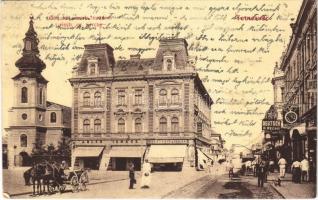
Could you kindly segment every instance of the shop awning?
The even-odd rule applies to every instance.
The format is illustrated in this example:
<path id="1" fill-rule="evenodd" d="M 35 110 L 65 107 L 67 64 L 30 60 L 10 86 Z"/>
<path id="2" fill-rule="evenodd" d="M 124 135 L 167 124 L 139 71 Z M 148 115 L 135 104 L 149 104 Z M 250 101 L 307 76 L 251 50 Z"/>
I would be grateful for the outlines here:
<path id="1" fill-rule="evenodd" d="M 296 132 L 298 132 L 300 136 L 301 135 L 305 135 L 306 133 L 306 125 L 307 124 L 303 123 L 301 124 L 300 124 L 290 129 L 289 134 L 290 134 L 290 138 L 294 137 L 293 136 L 293 133 Z"/>
<path id="2" fill-rule="evenodd" d="M 150 150 L 147 157 L 149 162 L 152 163 L 170 163 L 183 162 L 186 152 L 187 147 L 185 146 L 187 145 L 151 145 Z"/>
<path id="3" fill-rule="evenodd" d="M 74 150 L 73 155 L 75 157 L 98 157 L 101 153 L 103 151 L 104 147 L 95 147 L 91 146 L 93 147 L 78 147 Z"/>
<path id="4" fill-rule="evenodd" d="M 144 147 L 136 146 L 113 146 L 110 153 L 110 157 L 124 157 L 126 158 L 130 157 L 139 158 L 143 157 L 143 156 L 145 149 Z"/>

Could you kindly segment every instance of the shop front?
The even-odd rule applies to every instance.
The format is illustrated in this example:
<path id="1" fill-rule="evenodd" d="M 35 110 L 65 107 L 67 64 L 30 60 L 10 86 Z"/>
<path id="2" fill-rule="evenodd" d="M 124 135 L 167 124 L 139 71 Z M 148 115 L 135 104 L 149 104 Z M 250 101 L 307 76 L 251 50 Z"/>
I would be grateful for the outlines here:
<path id="1" fill-rule="evenodd" d="M 93 146 L 89 146 L 91 147 L 76 147 L 72 155 L 72 166 L 73 166 L 75 170 L 76 168 L 83 169 L 99 170 L 101 158 L 101 155 L 104 149 L 104 147 L 98 146 L 99 147 Z"/>
<path id="2" fill-rule="evenodd" d="M 111 166 L 111 170 L 116 171 L 127 171 L 130 163 L 133 163 L 135 171 L 140 171 L 141 169 L 142 159 L 143 161 L 145 151 L 145 147 L 139 146 L 112 146 L 110 153 L 110 161 L 109 165 Z"/>
<path id="3" fill-rule="evenodd" d="M 156 171 L 181 171 L 184 163 L 186 161 L 187 145 L 152 145 L 149 147 L 149 151 L 147 157 L 148 161 L 153 165 L 153 170 Z"/>

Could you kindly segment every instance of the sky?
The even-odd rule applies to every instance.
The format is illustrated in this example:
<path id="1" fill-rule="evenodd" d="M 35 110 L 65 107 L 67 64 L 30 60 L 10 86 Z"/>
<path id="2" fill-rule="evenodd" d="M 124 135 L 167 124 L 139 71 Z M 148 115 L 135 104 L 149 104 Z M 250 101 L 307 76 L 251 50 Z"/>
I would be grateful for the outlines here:
<path id="1" fill-rule="evenodd" d="M 76 66 L 82 53 L 84 44 L 91 44 L 100 42 L 96 38 L 100 37 L 102 43 L 107 43 L 113 47 L 116 60 L 123 58 L 129 58 L 130 54 L 141 53 L 141 58 L 148 58 L 155 57 L 159 43 L 157 38 L 175 36 L 186 39 L 189 45 L 189 54 L 196 59 L 196 67 L 203 82 L 214 102 L 212 109 L 212 125 L 215 132 L 219 133 L 225 138 L 227 147 L 236 143 L 248 146 L 259 141 L 263 137 L 261 127 L 261 121 L 266 111 L 273 102 L 273 93 L 271 81 L 275 62 L 280 62 L 280 57 L 288 44 L 291 33 L 290 23 L 296 19 L 302 0 L 267 0 L 223 1 L 219 0 L 209 1 L 195 1 L 135 1 L 131 2 L 125 1 L 67 1 L 37 1 L 1 2 L 1 50 L 2 128 L 10 126 L 9 109 L 12 105 L 13 78 L 19 72 L 15 65 L 16 60 L 21 57 L 21 51 L 24 35 L 28 28 L 29 16 L 33 14 L 36 31 L 40 40 L 40 54 L 47 67 L 42 74 L 48 81 L 48 100 L 70 106 L 72 101 L 72 89 L 68 80 L 72 75 L 72 68 Z"/>

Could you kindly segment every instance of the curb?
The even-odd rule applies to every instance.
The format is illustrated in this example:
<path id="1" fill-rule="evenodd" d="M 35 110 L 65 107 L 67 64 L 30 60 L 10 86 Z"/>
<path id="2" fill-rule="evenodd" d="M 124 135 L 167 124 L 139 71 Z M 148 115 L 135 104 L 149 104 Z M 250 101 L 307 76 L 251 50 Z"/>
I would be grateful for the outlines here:
<path id="1" fill-rule="evenodd" d="M 282 198 L 282 199 L 286 199 L 282 193 L 274 186 L 273 187 L 273 183 L 269 183 L 269 184 L 273 190 L 274 189 Z"/>

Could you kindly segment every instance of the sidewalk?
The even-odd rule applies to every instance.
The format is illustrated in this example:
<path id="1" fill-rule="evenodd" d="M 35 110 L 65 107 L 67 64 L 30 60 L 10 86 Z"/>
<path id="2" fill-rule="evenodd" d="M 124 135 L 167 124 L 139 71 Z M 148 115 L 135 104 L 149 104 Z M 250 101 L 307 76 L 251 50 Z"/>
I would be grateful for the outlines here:
<path id="1" fill-rule="evenodd" d="M 314 198 L 316 195 L 316 184 L 312 183 L 313 182 L 307 183 L 303 183 L 299 184 L 295 183 L 292 182 L 292 175 L 288 173 L 286 173 L 285 178 L 281 178 L 281 186 L 276 186 L 274 185 L 274 181 L 279 175 L 279 172 L 271 173 L 268 176 L 268 183 L 279 193 L 285 198 L 291 199 L 290 198 L 296 199 L 309 198 Z"/>

